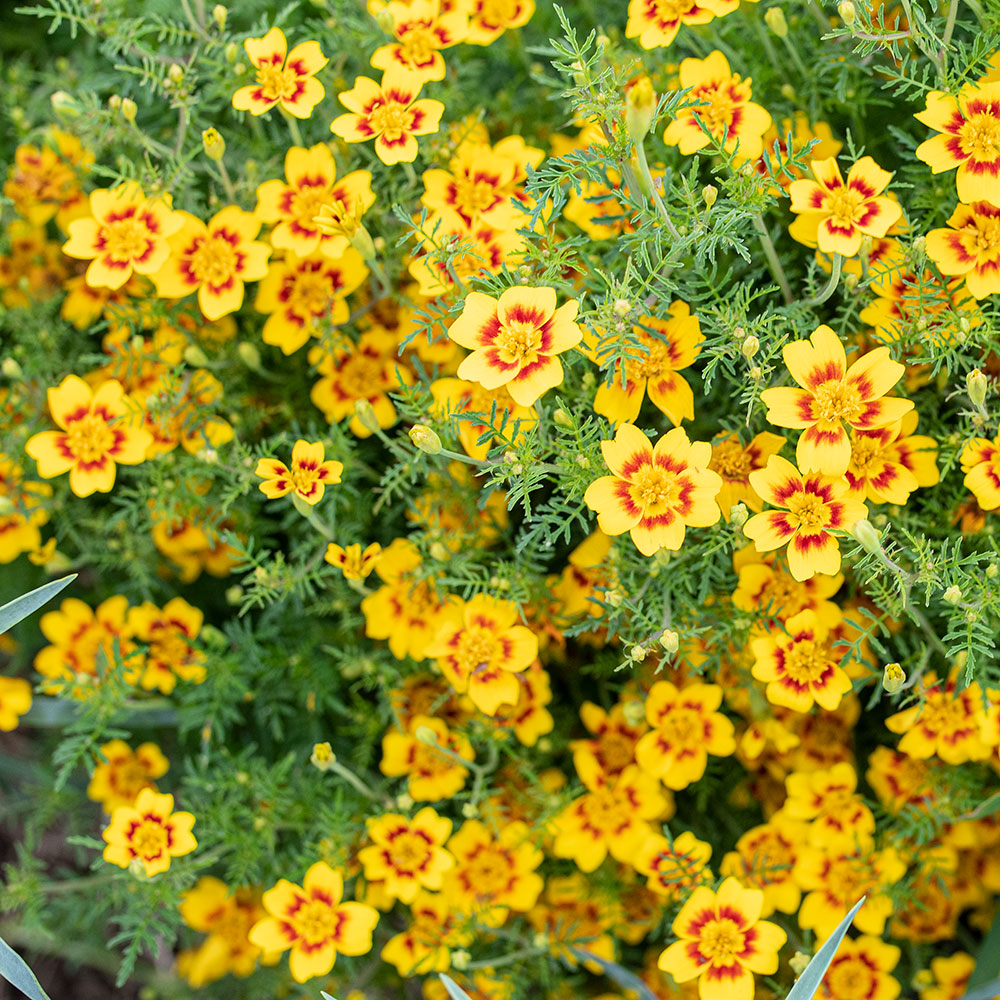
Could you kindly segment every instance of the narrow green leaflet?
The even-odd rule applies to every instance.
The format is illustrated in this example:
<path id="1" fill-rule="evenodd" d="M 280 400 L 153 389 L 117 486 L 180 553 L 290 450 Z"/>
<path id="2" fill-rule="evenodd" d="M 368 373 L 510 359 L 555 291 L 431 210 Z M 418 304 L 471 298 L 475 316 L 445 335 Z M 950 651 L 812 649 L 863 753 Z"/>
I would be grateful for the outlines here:
<path id="1" fill-rule="evenodd" d="M 980 997 L 992 997 L 1000 993 L 1000 942 L 1000 914 L 998 914 L 993 923 L 977 954 L 976 964 L 968 982 L 968 993 L 961 1000 L 976 1000 Z M 991 989 L 995 992 L 983 992 L 984 989 Z"/>
<path id="2" fill-rule="evenodd" d="M 66 577 L 50 582 L 11 601 L 0 608 L 0 635 L 36 611 L 53 598 L 77 578 L 77 574 L 72 574 Z"/>
<path id="3" fill-rule="evenodd" d="M 802 974 L 793 985 L 785 1000 L 812 1000 L 842 940 L 846 934 L 855 916 L 867 897 L 862 897 L 842 920 L 835 930 L 813 957 Z"/>
<path id="4" fill-rule="evenodd" d="M 17 989 L 31 1000 L 50 1000 L 29 967 L 19 955 L 0 937 L 0 975 Z M 6 611 L 11 605 L 6 605 L 0 612 Z M 31 612 L 32 608 L 27 611 L 21 617 Z M 67 578 L 67 583 L 73 578 Z M 25 600 L 24 596 L 18 600 Z M 37 594 L 38 590 L 31 593 Z"/>
<path id="5" fill-rule="evenodd" d="M 599 965 L 605 974 L 624 989 L 635 992 L 641 1000 L 657 1000 L 656 996 L 643 981 L 620 965 L 597 956 L 585 949 L 577 948 L 571 948 L 572 952 L 581 961 L 593 962 Z"/>
<path id="6" fill-rule="evenodd" d="M 452 979 L 447 975 L 439 972 L 439 976 L 452 1000 L 471 1000 L 467 992 L 463 989 Z"/>

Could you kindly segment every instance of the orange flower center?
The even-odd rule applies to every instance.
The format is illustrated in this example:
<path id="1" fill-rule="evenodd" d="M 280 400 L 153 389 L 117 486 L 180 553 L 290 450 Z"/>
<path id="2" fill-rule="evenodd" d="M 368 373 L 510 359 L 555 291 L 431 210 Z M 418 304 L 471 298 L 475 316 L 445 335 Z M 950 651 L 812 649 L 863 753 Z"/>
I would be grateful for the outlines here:
<path id="1" fill-rule="evenodd" d="M 168 833 L 159 817 L 148 818 L 144 817 L 141 821 L 131 832 L 129 838 L 129 845 L 139 858 L 154 858 L 160 856 L 167 850 L 168 842 Z"/>
<path id="2" fill-rule="evenodd" d="M 725 479 L 746 481 L 749 473 L 752 469 L 752 461 L 750 456 L 737 441 L 729 440 L 715 446 L 709 468 L 717 472 Z"/>
<path id="3" fill-rule="evenodd" d="M 326 274 L 320 270 L 304 270 L 297 274 L 289 303 L 297 310 L 308 315 L 320 316 L 328 311 L 334 297 L 331 293 L 331 284 Z"/>
<path id="4" fill-rule="evenodd" d="M 464 630 L 459 642 L 455 657 L 460 667 L 471 674 L 488 669 L 499 652 L 496 634 L 490 630 L 479 626 L 475 626 Z"/>
<path id="5" fill-rule="evenodd" d="M 851 443 L 851 464 L 861 477 L 871 477 L 873 473 L 879 469 L 883 463 L 882 452 L 882 441 L 875 437 L 866 435 L 855 439 Z"/>
<path id="6" fill-rule="evenodd" d="M 829 666 L 830 658 L 828 645 L 809 640 L 795 641 L 783 650 L 783 671 L 791 680 L 801 684 L 807 684 L 820 679 Z"/>
<path id="7" fill-rule="evenodd" d="M 105 224 L 100 228 L 105 247 L 105 253 L 115 261 L 129 261 L 143 256 L 150 247 L 150 231 L 140 219 L 131 216 Z"/>
<path id="8" fill-rule="evenodd" d="M 848 228 L 853 226 L 860 209 L 866 200 L 865 195 L 861 192 L 845 185 L 827 191 L 828 210 L 835 224 L 841 227 Z"/>
<path id="9" fill-rule="evenodd" d="M 683 15 L 689 12 L 694 5 L 693 0 L 653 0 L 653 17 L 668 22 L 674 22 Z"/>
<path id="10" fill-rule="evenodd" d="M 170 666 L 183 665 L 190 655 L 192 651 L 190 646 L 180 631 L 175 629 L 168 629 L 159 633 L 152 642 L 150 646 L 149 656 L 151 660 Z"/>
<path id="11" fill-rule="evenodd" d="M 745 943 L 744 934 L 736 922 L 728 918 L 715 917 L 704 924 L 699 933 L 698 948 L 702 955 L 718 966 L 732 966 L 745 951 Z"/>
<path id="12" fill-rule="evenodd" d="M 827 975 L 827 988 L 833 996 L 852 1000 L 874 996 L 877 991 L 879 984 L 870 968 L 862 960 L 842 960 L 831 967 Z"/>
<path id="13" fill-rule="evenodd" d="M 487 25 L 494 25 L 498 26 L 507 24 L 515 18 L 519 11 L 519 0 L 481 0 L 478 6 L 477 14 L 480 21 Z"/>
<path id="14" fill-rule="evenodd" d="M 731 129 L 736 102 L 729 86 L 715 81 L 693 89 L 691 96 L 707 104 L 691 108 L 712 135 L 721 138 L 727 127 Z M 733 140 L 734 136 L 730 134 L 729 139 Z"/>
<path id="15" fill-rule="evenodd" d="M 426 864 L 429 852 L 429 845 L 425 837 L 411 831 L 407 831 L 398 835 L 392 839 L 390 849 L 390 857 L 393 866 L 400 872 L 412 873 Z"/>
<path id="16" fill-rule="evenodd" d="M 323 207 L 327 204 L 326 200 L 329 195 L 328 189 L 322 186 L 310 185 L 296 190 L 291 199 L 289 207 L 289 213 L 304 229 L 311 230 L 315 229 L 314 218 L 319 215 Z"/>
<path id="17" fill-rule="evenodd" d="M 599 831 L 614 829 L 628 822 L 627 816 L 623 813 L 622 804 L 610 789 L 603 789 L 587 796 L 585 810 L 586 819 L 589 825 Z"/>
<path id="18" fill-rule="evenodd" d="M 515 321 L 510 321 L 501 325 L 495 337 L 494 343 L 502 353 L 504 362 L 522 362 L 537 351 L 540 345 L 541 339 L 540 328 L 533 322 L 528 323 Z"/>
<path id="19" fill-rule="evenodd" d="M 338 385 L 342 392 L 353 398 L 363 398 L 371 400 L 381 392 L 387 384 L 384 376 L 383 365 L 380 359 L 364 354 L 357 354 L 346 360 L 339 373 Z"/>
<path id="20" fill-rule="evenodd" d="M 389 141 L 396 141 L 407 132 L 411 123 L 411 116 L 408 110 L 408 106 L 397 102 L 384 99 L 369 112 L 368 121 L 375 133 L 380 133 Z"/>
<path id="21" fill-rule="evenodd" d="M 700 714 L 693 709 L 681 707 L 674 707 L 661 719 L 657 720 L 657 726 L 667 741 L 676 746 L 691 746 L 696 744 L 703 738 L 704 728 Z"/>
<path id="22" fill-rule="evenodd" d="M 110 786 L 121 798 L 134 800 L 140 790 L 150 784 L 149 774 L 143 763 L 134 756 L 118 764 L 111 764 L 108 781 Z"/>
<path id="23" fill-rule="evenodd" d="M 981 255 L 990 254 L 997 254 L 1000 250 L 1000 218 L 989 216 L 979 218 L 966 227 L 975 240 L 975 246 Z"/>
<path id="24" fill-rule="evenodd" d="M 512 879 L 512 867 L 510 859 L 497 849 L 487 847 L 480 850 L 468 863 L 465 873 L 465 880 L 479 898 L 488 898 L 497 896 L 507 890 Z"/>
<path id="25" fill-rule="evenodd" d="M 238 270 L 239 262 L 236 248 L 223 236 L 214 234 L 201 241 L 191 256 L 189 266 L 191 274 L 200 282 L 204 282 L 215 287 L 225 286 Z"/>
<path id="26" fill-rule="evenodd" d="M 626 360 L 626 373 L 630 383 L 645 378 L 655 378 L 664 372 L 672 370 L 669 358 L 669 346 L 660 341 L 650 339 L 645 339 L 645 345 L 647 353 L 644 358 Z"/>
<path id="27" fill-rule="evenodd" d="M 497 187 L 488 180 L 475 178 L 466 174 L 459 174 L 455 179 L 455 200 L 457 207 L 467 215 L 472 216 L 491 207 L 497 195 Z"/>
<path id="28" fill-rule="evenodd" d="M 647 466 L 636 475 L 632 482 L 632 495 L 638 498 L 647 514 L 673 507 L 678 501 L 680 484 L 677 477 L 669 475 L 658 467 Z"/>
<path id="29" fill-rule="evenodd" d="M 434 43 L 434 35 L 423 26 L 415 24 L 408 27 L 405 34 L 399 39 L 404 57 L 411 64 L 421 66 L 430 63 L 437 47 Z"/>
<path id="30" fill-rule="evenodd" d="M 98 462 L 105 457 L 114 444 L 114 433 L 102 417 L 93 413 L 89 413 L 81 418 L 72 422 L 66 433 L 66 441 L 77 462 L 84 463 Z"/>
<path id="31" fill-rule="evenodd" d="M 316 945 L 324 943 L 334 936 L 337 926 L 336 909 L 323 901 L 317 900 L 310 900 L 303 905 L 292 915 L 285 918 L 306 945 Z"/>
<path id="32" fill-rule="evenodd" d="M 276 101 L 295 95 L 299 75 L 293 69 L 280 65 L 266 63 L 257 67 L 257 81 L 264 99 L 270 101 Z"/>
<path id="33" fill-rule="evenodd" d="M 825 528 L 829 521 L 829 511 L 823 499 L 816 494 L 801 492 L 793 495 L 788 502 L 788 508 L 791 514 L 796 520 L 799 527 L 808 531 L 816 531 Z"/>
<path id="34" fill-rule="evenodd" d="M 620 772 L 634 760 L 634 749 L 635 741 L 627 737 L 620 732 L 611 731 L 602 735 L 600 741 L 598 755 L 603 765 L 604 771 L 609 774 L 616 774 Z"/>
<path id="35" fill-rule="evenodd" d="M 958 137 L 962 151 L 976 161 L 994 161 L 1000 158 L 1000 120 L 987 113 L 979 113 L 972 116 L 959 128 Z"/>

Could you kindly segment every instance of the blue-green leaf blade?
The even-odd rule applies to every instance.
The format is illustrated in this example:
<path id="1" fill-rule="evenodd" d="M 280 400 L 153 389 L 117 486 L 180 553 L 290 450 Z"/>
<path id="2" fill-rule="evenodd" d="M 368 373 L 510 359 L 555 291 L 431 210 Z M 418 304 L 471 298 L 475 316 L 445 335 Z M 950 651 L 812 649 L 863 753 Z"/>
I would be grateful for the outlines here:
<path id="1" fill-rule="evenodd" d="M 815 954 L 800 977 L 795 981 L 785 1000 L 811 1000 L 816 992 L 855 916 L 865 901 L 866 896 L 861 898 L 838 925 L 834 931 Z"/>
<path id="2" fill-rule="evenodd" d="M 471 1000 L 467 992 L 463 989 L 452 979 L 447 975 L 439 972 L 439 976 L 452 1000 Z"/>
<path id="3" fill-rule="evenodd" d="M 5 632 L 40 608 L 58 594 L 77 578 L 77 574 L 72 574 L 66 577 L 48 583 L 19 597 L 0 607 L 0 634 Z"/>
<path id="4" fill-rule="evenodd" d="M 4 940 L 0 937 L 0 975 L 31 1000 L 50 1000 L 27 964 Z"/>

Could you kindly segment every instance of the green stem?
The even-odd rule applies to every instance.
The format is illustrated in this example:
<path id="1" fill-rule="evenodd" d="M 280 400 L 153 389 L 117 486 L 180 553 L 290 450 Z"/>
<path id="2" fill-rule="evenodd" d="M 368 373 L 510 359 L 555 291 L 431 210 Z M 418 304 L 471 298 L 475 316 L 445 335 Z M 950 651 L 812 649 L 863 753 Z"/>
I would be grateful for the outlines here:
<path id="1" fill-rule="evenodd" d="M 816 20 L 821 31 L 825 34 L 831 32 L 831 26 L 828 20 L 816 3 L 816 0 L 808 0 L 807 7 Z"/>
<path id="2" fill-rule="evenodd" d="M 680 235 L 673 223 L 660 196 L 656 185 L 652 177 L 648 164 L 643 143 L 637 142 L 635 147 L 640 173 L 651 193 L 658 215 L 673 239 L 680 240 Z"/>
<path id="3" fill-rule="evenodd" d="M 319 518 L 317 513 L 314 508 L 303 500 L 296 494 L 292 493 L 292 498 L 294 506 L 317 532 L 329 541 L 334 541 L 334 535 L 330 528 Z"/>
<path id="4" fill-rule="evenodd" d="M 788 280 L 760 212 L 756 212 L 752 217 L 752 221 L 754 228 L 757 233 L 771 273 L 778 284 L 786 305 L 790 305 L 794 301 Z"/>
<path id="5" fill-rule="evenodd" d="M 944 49 L 947 50 L 953 34 L 957 17 L 958 5 L 958 0 L 950 0 L 950 4 L 948 14 L 945 30 L 942 40 Z"/>
<path id="6" fill-rule="evenodd" d="M 840 279 L 843 261 L 842 255 L 834 252 L 831 256 L 831 273 L 827 284 L 824 289 L 814 297 L 803 303 L 808 306 L 813 306 L 821 304 L 828 300 L 836 289 Z"/>
<path id="7" fill-rule="evenodd" d="M 361 794 L 372 801 L 380 801 L 380 796 L 366 783 L 352 771 L 338 761 L 334 761 L 329 769 L 344 779 Z"/>
<path id="8" fill-rule="evenodd" d="M 305 146 L 297 119 L 282 108 L 281 113 L 288 125 L 293 142 L 297 146 L 301 147 Z"/>
<path id="9" fill-rule="evenodd" d="M 222 160 L 217 161 L 220 179 L 227 196 L 232 204 L 237 204 L 237 195 L 226 166 Z"/>
<path id="10" fill-rule="evenodd" d="M 464 968 L 471 970 L 496 967 L 514 964 L 524 959 L 546 954 L 549 950 L 531 947 L 518 950 L 496 958 L 471 961 Z"/>
<path id="11" fill-rule="evenodd" d="M 799 55 L 791 38 L 786 34 L 782 40 L 785 46 L 803 79 L 810 78 L 810 74 Z"/>
<path id="12" fill-rule="evenodd" d="M 183 149 L 189 122 L 188 108 L 183 105 L 179 108 L 178 117 L 178 123 L 173 152 L 175 158 L 179 158 Z"/>

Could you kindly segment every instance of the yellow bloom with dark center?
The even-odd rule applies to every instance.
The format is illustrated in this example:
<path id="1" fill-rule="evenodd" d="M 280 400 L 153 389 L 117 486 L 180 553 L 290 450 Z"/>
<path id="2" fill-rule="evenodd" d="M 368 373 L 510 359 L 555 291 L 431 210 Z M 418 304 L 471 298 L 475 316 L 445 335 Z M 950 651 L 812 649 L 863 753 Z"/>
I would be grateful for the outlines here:
<path id="1" fill-rule="evenodd" d="M 468 44 L 489 46 L 507 30 L 524 26 L 535 12 L 535 0 L 469 0 L 464 6 L 470 18 L 468 32 L 464 40 Z"/>
<path id="2" fill-rule="evenodd" d="M 378 543 L 372 543 L 363 549 L 359 542 L 344 547 L 331 543 L 327 548 L 324 558 L 327 563 L 340 569 L 347 580 L 364 580 L 374 569 L 382 553 L 382 546 Z"/>
<path id="3" fill-rule="evenodd" d="M 682 25 L 701 25 L 709 23 L 715 16 L 711 9 L 695 0 L 630 0 L 628 10 L 628 21 L 626 27 L 626 38 L 637 38 L 641 47 L 647 49 L 670 46 Z"/>
<path id="4" fill-rule="evenodd" d="M 648 879 L 647 885 L 651 891 L 671 902 L 683 899 L 696 887 L 713 881 L 713 875 L 708 865 L 712 852 L 711 844 L 697 839 L 689 830 L 671 839 L 656 834 L 645 841 L 632 860 L 636 869 Z"/>
<path id="5" fill-rule="evenodd" d="M 900 983 L 889 974 L 897 966 L 901 953 L 900 948 L 872 935 L 863 935 L 856 938 L 846 937 L 839 946 L 814 997 L 818 1000 L 895 1000 L 900 991 Z"/>
<path id="6" fill-rule="evenodd" d="M 948 220 L 948 229 L 933 229 L 926 237 L 927 254 L 937 265 L 942 274 L 964 276 L 966 288 L 978 300 L 1000 291 L 1000 206 L 986 201 L 978 201 L 971 204 L 959 204 Z"/>
<path id="7" fill-rule="evenodd" d="M 965 476 L 963 483 L 974 495 L 980 507 L 987 511 L 1000 507 L 1000 434 L 993 441 L 978 436 L 966 445 L 961 456 L 961 466 Z"/>
<path id="8" fill-rule="evenodd" d="M 169 763 L 155 743 L 148 742 L 140 745 L 133 751 L 123 740 L 116 739 L 100 746 L 101 759 L 97 762 L 87 788 L 87 797 L 101 804 L 105 812 L 112 813 L 116 807 L 132 804 L 141 790 L 147 786 L 156 790 L 155 780 L 165 774 L 169 767 Z"/>
<path id="9" fill-rule="evenodd" d="M 247 110 L 254 116 L 260 116 L 276 106 L 297 118 L 306 119 L 325 95 L 325 90 L 315 76 L 329 61 L 322 53 L 318 41 L 309 41 L 299 44 L 288 53 L 286 37 L 280 28 L 274 27 L 263 38 L 246 38 L 244 46 L 252 64 L 256 70 L 256 83 L 237 89 L 232 99 L 233 108 Z"/>
<path id="10" fill-rule="evenodd" d="M 911 409 L 901 420 L 880 428 L 853 430 L 851 437 L 851 460 L 845 475 L 854 498 L 875 503 L 905 504 L 914 489 L 936 485 L 941 478 L 937 466 L 937 442 L 931 437 L 912 434 L 918 423 L 917 411 Z"/>
<path id="11" fill-rule="evenodd" d="M 386 733 L 383 739 L 380 766 L 382 773 L 390 777 L 408 777 L 408 793 L 415 801 L 437 801 L 452 797 L 464 787 L 470 770 L 457 762 L 456 757 L 472 762 L 476 757 L 466 736 L 457 730 L 452 731 L 442 719 L 426 715 L 417 715 L 411 718 L 406 733 L 393 729 Z M 449 755 L 439 752 L 439 747 L 450 751 Z"/>
<path id="12" fill-rule="evenodd" d="M 140 791 L 133 805 L 114 808 L 109 826 L 101 833 L 107 845 L 103 852 L 103 860 L 127 869 L 136 861 L 143 868 L 148 878 L 168 870 L 172 858 L 184 856 L 195 850 L 197 844 L 191 830 L 196 818 L 189 812 L 174 812 L 174 797 L 169 794 L 159 794 L 147 787 Z"/>
<path id="13" fill-rule="evenodd" d="M 441 9 L 441 0 L 394 0 L 385 6 L 384 11 L 389 20 L 394 41 L 375 50 L 370 60 L 372 66 L 384 71 L 396 67 L 415 75 L 423 81 L 439 81 L 445 79 L 446 65 L 440 50 L 451 47 L 465 40 L 468 29 L 468 13 L 461 7 L 450 3 L 445 13 Z"/>
<path id="14" fill-rule="evenodd" d="M 309 442 L 299 439 L 293 447 L 290 466 L 274 458 L 260 458 L 254 473 L 264 480 L 259 486 L 260 491 L 269 498 L 280 498 L 292 492 L 307 504 L 314 506 L 322 499 L 326 486 L 340 483 L 344 464 L 335 460 L 325 460 L 325 449 L 322 442 Z"/>

